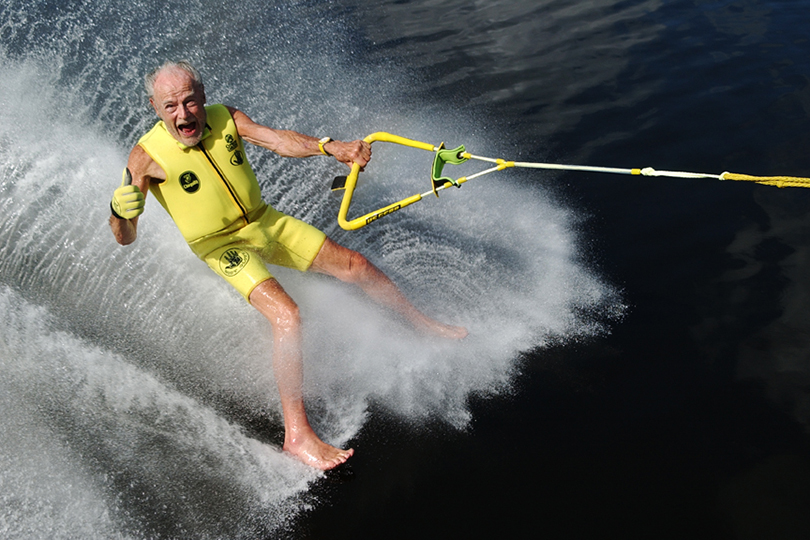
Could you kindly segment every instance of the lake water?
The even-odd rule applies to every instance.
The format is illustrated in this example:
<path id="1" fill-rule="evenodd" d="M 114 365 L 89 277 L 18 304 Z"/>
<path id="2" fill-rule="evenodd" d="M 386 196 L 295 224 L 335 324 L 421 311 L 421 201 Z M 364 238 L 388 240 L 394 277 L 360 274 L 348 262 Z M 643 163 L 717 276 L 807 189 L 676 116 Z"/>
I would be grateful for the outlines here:
<path id="1" fill-rule="evenodd" d="M 107 231 L 108 203 L 132 145 L 155 121 L 142 89 L 142 75 L 167 59 L 189 58 L 204 74 L 209 102 L 230 103 L 267 125 L 348 140 L 383 131 L 495 158 L 623 168 L 809 176 L 810 2 L 675 0 L 429 1 L 156 2 L 4 0 L 0 5 L 0 248 L 0 536 L 7 538 L 496 538 L 810 538 L 810 277 L 810 190 L 725 181 L 510 169 L 472 180 L 354 232 L 341 231 L 336 222 L 339 199 L 328 187 L 346 168 L 328 159 L 286 160 L 258 150 L 248 153 L 269 203 L 313 223 L 382 267 L 422 309 L 439 318 L 468 326 L 472 335 L 460 344 L 439 343 L 415 334 L 350 288 L 321 277 L 273 269 L 305 316 L 306 389 L 313 423 L 326 440 L 357 450 L 348 468 L 322 476 L 279 452 L 282 434 L 277 393 L 269 366 L 270 331 L 259 315 L 193 256 L 168 218 L 150 198 L 136 244 L 122 249 Z M 430 154 L 375 142 L 373 161 L 362 176 L 352 208 L 358 213 L 429 188 Z M 458 167 L 458 176 L 478 170 L 470 163 Z"/>

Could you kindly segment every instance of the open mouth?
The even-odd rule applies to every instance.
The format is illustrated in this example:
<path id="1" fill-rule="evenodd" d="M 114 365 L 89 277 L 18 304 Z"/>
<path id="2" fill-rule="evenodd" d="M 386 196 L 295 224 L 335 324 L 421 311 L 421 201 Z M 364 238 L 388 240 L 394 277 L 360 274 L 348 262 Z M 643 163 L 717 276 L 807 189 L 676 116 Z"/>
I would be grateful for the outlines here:
<path id="1" fill-rule="evenodd" d="M 185 137 L 192 137 L 196 133 L 197 127 L 197 123 L 195 122 L 185 124 L 177 124 L 177 128 L 180 134 Z"/>

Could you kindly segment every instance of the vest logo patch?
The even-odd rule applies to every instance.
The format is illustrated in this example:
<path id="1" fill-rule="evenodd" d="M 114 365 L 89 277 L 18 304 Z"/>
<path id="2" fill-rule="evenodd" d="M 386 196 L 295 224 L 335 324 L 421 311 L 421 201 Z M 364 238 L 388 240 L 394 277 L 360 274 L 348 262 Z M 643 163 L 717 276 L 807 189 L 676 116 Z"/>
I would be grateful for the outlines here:
<path id="1" fill-rule="evenodd" d="M 239 166 L 243 164 L 244 160 L 243 156 L 241 152 L 237 150 L 231 157 L 230 159 L 230 163 L 235 166 Z"/>
<path id="2" fill-rule="evenodd" d="M 249 261 L 250 257 L 249 253 L 244 250 L 237 248 L 230 248 L 221 255 L 219 263 L 222 273 L 229 277 L 232 277 L 241 271 Z"/>
<path id="3" fill-rule="evenodd" d="M 236 141 L 232 135 L 228 134 L 225 137 L 226 144 L 226 148 L 228 152 L 232 152 L 234 150 L 238 147 L 238 141 Z"/>
<path id="4" fill-rule="evenodd" d="M 200 186 L 199 179 L 193 171 L 186 171 L 180 175 L 179 180 L 181 187 L 188 193 L 194 193 L 198 191 Z"/>

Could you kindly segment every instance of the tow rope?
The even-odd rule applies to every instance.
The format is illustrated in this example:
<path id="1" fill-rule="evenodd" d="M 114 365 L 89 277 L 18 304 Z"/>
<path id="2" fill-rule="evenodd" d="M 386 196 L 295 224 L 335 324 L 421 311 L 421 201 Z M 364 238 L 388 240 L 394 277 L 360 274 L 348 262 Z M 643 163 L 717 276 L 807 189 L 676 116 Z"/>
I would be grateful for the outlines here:
<path id="1" fill-rule="evenodd" d="M 779 187 L 810 187 L 810 178 L 779 176 L 762 177 L 726 172 L 715 174 L 669 171 L 659 171 L 649 167 L 629 169 L 545 163 L 517 162 L 478 156 L 468 153 L 464 145 L 451 149 L 446 149 L 443 142 L 437 146 L 383 132 L 376 132 L 364 138 L 367 143 L 387 142 L 420 149 L 435 153 L 431 174 L 431 190 L 411 196 L 353 219 L 347 217 L 360 170 L 360 166 L 354 163 L 349 175 L 335 177 L 331 190 L 345 190 L 338 214 L 338 223 L 344 230 L 357 230 L 383 217 L 417 202 L 429 194 L 439 197 L 439 192 L 450 187 L 459 187 L 468 181 L 490 173 L 512 167 L 621 174 L 654 177 L 668 177 L 692 179 L 707 178 L 720 180 L 745 181 Z M 473 174 L 455 179 L 442 175 L 445 164 L 458 165 L 469 160 L 477 160 L 490 163 L 494 166 Z"/>

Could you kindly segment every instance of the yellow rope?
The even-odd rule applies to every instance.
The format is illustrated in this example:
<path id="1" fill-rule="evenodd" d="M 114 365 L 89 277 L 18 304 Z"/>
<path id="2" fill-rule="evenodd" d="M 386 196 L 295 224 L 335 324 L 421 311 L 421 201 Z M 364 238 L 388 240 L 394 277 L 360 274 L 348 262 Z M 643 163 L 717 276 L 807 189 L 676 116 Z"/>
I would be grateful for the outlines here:
<path id="1" fill-rule="evenodd" d="M 782 176 L 761 177 L 735 173 L 725 172 L 720 175 L 721 180 L 749 181 L 771 186 L 775 186 L 780 188 L 787 187 L 810 187 L 810 178 Z"/>

